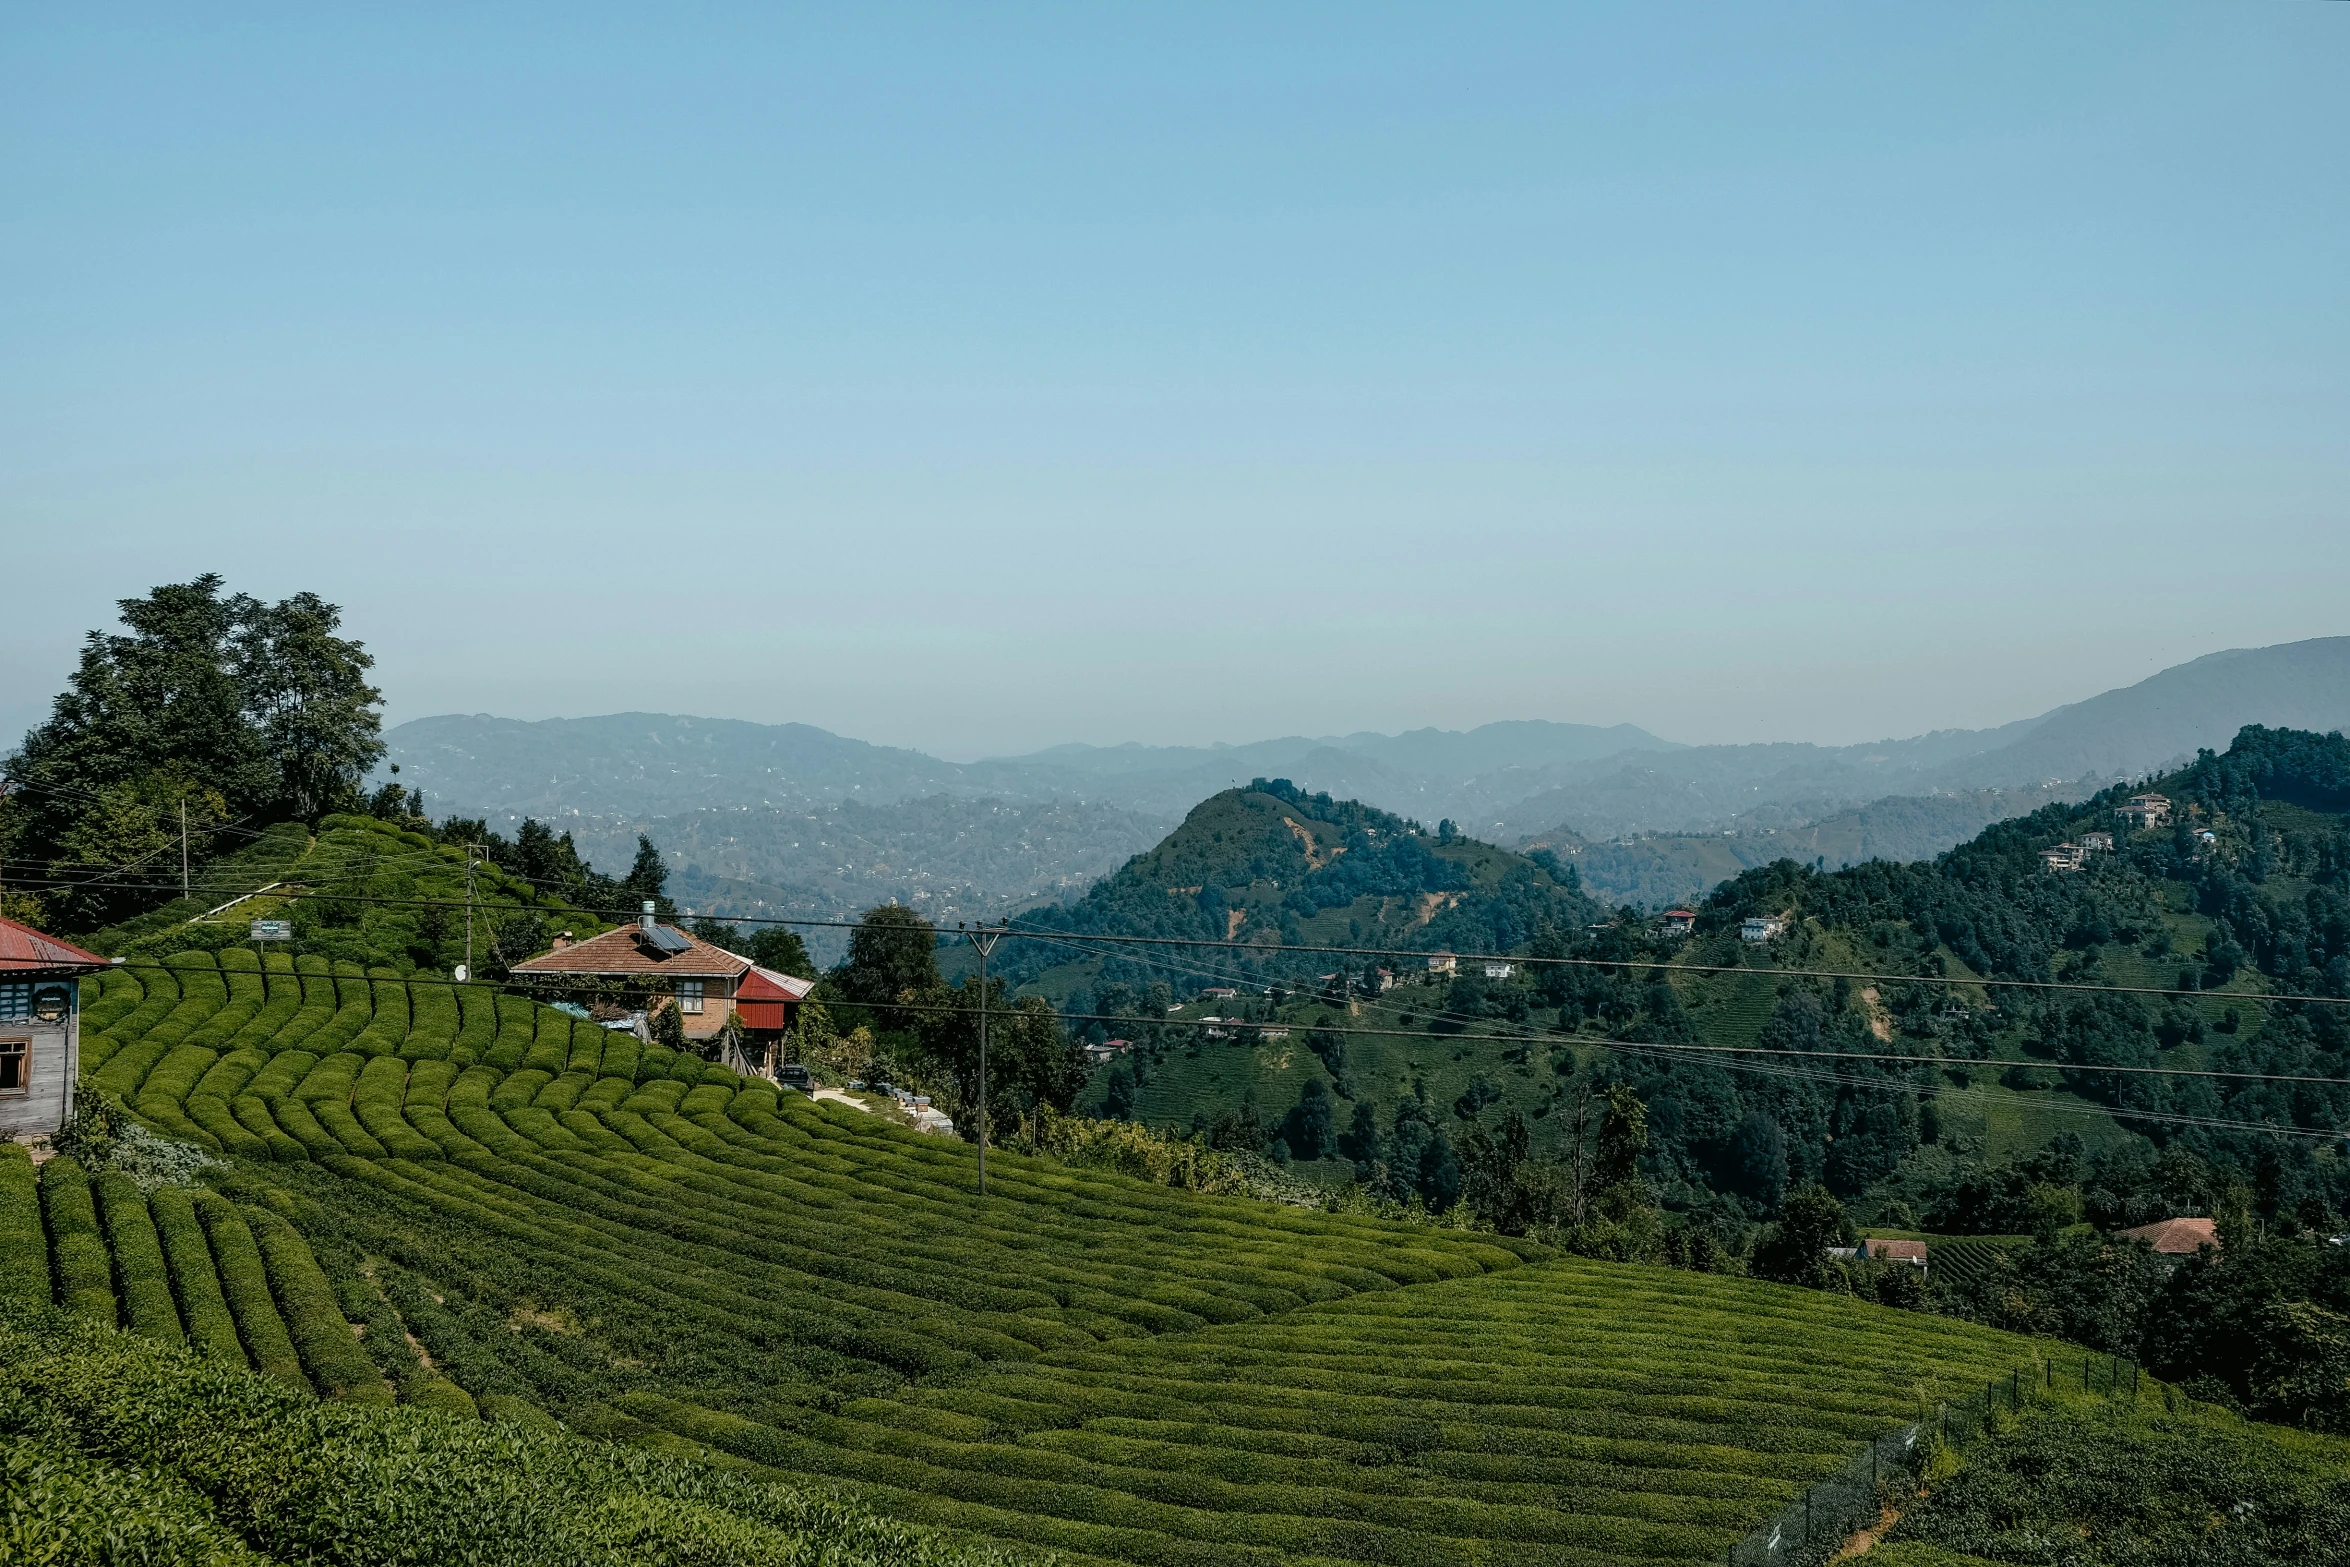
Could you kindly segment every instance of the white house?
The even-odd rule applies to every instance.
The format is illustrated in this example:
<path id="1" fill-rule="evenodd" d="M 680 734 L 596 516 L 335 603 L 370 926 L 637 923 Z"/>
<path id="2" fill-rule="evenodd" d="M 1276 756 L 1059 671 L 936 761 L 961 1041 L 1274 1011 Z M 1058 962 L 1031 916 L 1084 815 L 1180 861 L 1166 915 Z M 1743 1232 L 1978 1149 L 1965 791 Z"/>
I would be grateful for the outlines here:
<path id="1" fill-rule="evenodd" d="M 1741 927 L 1741 939 L 1748 942 L 1760 942 L 1773 939 L 1785 933 L 1787 922 L 1785 916 L 1751 916 L 1744 920 Z"/>

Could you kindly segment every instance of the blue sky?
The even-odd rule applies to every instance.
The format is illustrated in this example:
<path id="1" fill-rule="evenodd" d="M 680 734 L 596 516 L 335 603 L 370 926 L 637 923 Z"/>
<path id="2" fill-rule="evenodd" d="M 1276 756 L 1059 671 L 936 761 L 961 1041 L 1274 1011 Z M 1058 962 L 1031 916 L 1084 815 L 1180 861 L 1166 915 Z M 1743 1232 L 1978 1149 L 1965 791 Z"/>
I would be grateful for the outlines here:
<path id="1" fill-rule="evenodd" d="M 399 720 L 453 709 L 531 717 L 644 708 L 808 723 L 963 757 L 1073 740 L 1183 742 L 1531 717 L 1639 724 L 1681 740 L 1856 739 L 2019 718 L 2212 650 L 2350 630 L 2350 5 L 2064 5 L 592 8 L 12 8 L 0 22 L 0 470 L 0 724 L 35 719 L 114 598 L 211 568 L 266 596 L 311 587 L 348 607 Z"/>

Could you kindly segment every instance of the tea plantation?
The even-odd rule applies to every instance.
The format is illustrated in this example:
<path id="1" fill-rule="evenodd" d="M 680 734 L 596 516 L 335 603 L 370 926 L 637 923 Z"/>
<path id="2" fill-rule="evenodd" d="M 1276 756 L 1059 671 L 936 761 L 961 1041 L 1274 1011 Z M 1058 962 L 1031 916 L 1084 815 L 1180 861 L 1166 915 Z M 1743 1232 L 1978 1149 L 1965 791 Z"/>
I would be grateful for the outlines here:
<path id="1" fill-rule="evenodd" d="M 221 1157 L 202 1189 L 89 1178 L 68 1159 L 0 1164 L 0 1287 L 349 1405 L 411 1405 L 487 1429 L 552 1425 L 803 1485 L 812 1479 L 907 1523 L 1073 1559 L 1153 1563 L 1707 1563 L 1878 1434 L 1930 1403 L 2035 1361 L 2030 1342 L 1953 1322 L 1740 1280 L 1554 1258 L 1525 1240 L 1195 1194 L 998 1150 L 978 1200 L 971 1149 L 765 1086 L 486 987 L 407 981 L 391 970 L 230 950 L 121 965 L 95 981 L 85 1016 L 85 1075 L 151 1126 Z"/>

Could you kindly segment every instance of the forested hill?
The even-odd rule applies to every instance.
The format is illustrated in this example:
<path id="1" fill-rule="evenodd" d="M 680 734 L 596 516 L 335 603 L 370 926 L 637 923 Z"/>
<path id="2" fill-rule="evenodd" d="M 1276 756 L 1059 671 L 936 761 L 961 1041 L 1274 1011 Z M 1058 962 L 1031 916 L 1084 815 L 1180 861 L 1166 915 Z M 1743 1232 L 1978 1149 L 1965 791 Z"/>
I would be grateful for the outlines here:
<path id="1" fill-rule="evenodd" d="M 1825 874 L 1786 861 L 1749 871 L 1718 889 L 1673 957 L 1686 965 L 1858 968 L 1888 976 L 1865 991 L 1741 973 L 1676 975 L 1670 985 L 1582 981 L 1566 1007 L 1628 1043 L 1744 1043 L 1832 1051 L 1883 1049 L 1946 1059 L 1941 1070 L 1885 1069 L 1880 1087 L 1853 1076 L 1834 1089 L 1781 1084 L 1715 1063 L 1628 1051 L 1618 1061 L 1659 1113 L 1654 1174 L 1698 1206 L 1710 1191 L 1768 1208 L 1784 1185 L 1821 1177 L 1870 1215 L 1961 1229 L 2022 1227 L 2021 1191 L 2070 1187 L 2086 1215 L 2104 1225 L 2207 1210 L 2230 1181 L 2252 1189 L 2263 1221 L 2290 1227 L 2331 1223 L 2350 1203 L 2350 1175 L 2323 1140 L 2350 1121 L 2350 1074 L 2350 1006 L 2257 1001 L 2265 993 L 2350 998 L 2350 740 L 2248 726 L 2227 750 L 2165 777 L 1999 824 L 1930 863 L 1873 863 Z M 2184 996 L 1914 984 L 1903 976 L 2056 981 L 2196 993 Z M 2170 798 L 2169 823 L 2133 832 L 2115 808 L 2147 789 Z M 2111 831 L 2115 847 L 2087 852 L 2077 870 L 2050 871 L 2040 851 Z M 2111 1073 L 2116 1067 L 2294 1074 L 2312 1082 Z M 1750 915 L 1784 917 L 1788 932 L 1756 953 L 1735 932 Z"/>
<path id="2" fill-rule="evenodd" d="M 1073 904 L 1036 909 L 1015 922 L 1024 929 L 1244 942 L 1215 960 L 1235 979 L 1286 978 L 1332 966 L 1323 953 L 1287 954 L 1299 946 L 1371 946 L 1420 950 L 1505 951 L 1529 942 L 1543 930 L 1581 929 L 1601 913 L 1581 892 L 1573 870 L 1544 854 L 1531 858 L 1460 836 L 1446 823 L 1433 832 L 1374 807 L 1304 792 L 1285 779 L 1261 779 L 1203 800 L 1156 848 L 1135 857 Z M 1027 940 L 1010 964 L 1015 977 L 1030 978 L 1092 951 Z"/>
<path id="3" fill-rule="evenodd" d="M 2164 987 L 2190 989 L 2224 983 L 2239 965 L 2249 965 L 2287 989 L 2350 995 L 2350 902 L 2344 880 L 2350 853 L 2339 814 L 2350 810 L 2350 743 L 2341 735 L 2247 726 L 2224 755 L 2204 751 L 2193 765 L 2151 783 L 2116 786 L 2078 804 L 2059 804 L 1998 824 L 1933 861 L 1904 865 L 1873 862 L 1822 876 L 1787 860 L 1749 871 L 1718 888 L 1702 909 L 1699 930 L 1726 928 L 1753 914 L 1795 913 L 1820 924 L 1863 933 L 1887 959 L 1920 965 L 1912 972 L 1943 972 L 1945 954 L 1981 976 L 2038 980 L 2076 975 L 2123 949 L 2156 966 Z M 2101 831 L 2119 833 L 2114 853 L 2089 853 L 2080 874 L 2049 874 L 2039 851 Z M 2118 832 L 2116 807 L 2142 791 L 2164 794 L 2173 804 L 2170 822 L 2157 831 Z M 2192 912 L 2215 922 L 2208 940 L 2192 952 L 2164 939 L 2166 914 Z"/>

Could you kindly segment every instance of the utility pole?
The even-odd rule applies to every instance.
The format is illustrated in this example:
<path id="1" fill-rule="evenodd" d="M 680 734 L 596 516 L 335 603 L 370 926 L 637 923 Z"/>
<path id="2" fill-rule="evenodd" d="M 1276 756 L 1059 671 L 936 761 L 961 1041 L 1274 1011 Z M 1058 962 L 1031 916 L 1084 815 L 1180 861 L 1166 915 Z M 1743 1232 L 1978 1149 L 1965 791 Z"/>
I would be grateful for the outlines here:
<path id="1" fill-rule="evenodd" d="M 474 916 L 475 872 L 481 845 L 469 843 L 466 847 L 466 953 L 465 980 L 470 982 L 474 956 Z"/>
<path id="2" fill-rule="evenodd" d="M 988 1009 L 987 961 L 1003 932 L 980 929 L 968 931 L 969 938 L 979 954 L 980 1003 L 979 1007 L 978 1134 L 978 1189 L 981 1196 L 985 1195 L 985 1155 L 988 1138 L 987 1087 L 986 1065 Z"/>
<path id="3" fill-rule="evenodd" d="M 185 800 L 184 795 L 179 799 L 180 841 L 182 864 L 182 897 L 186 900 L 190 895 L 189 859 Z"/>

